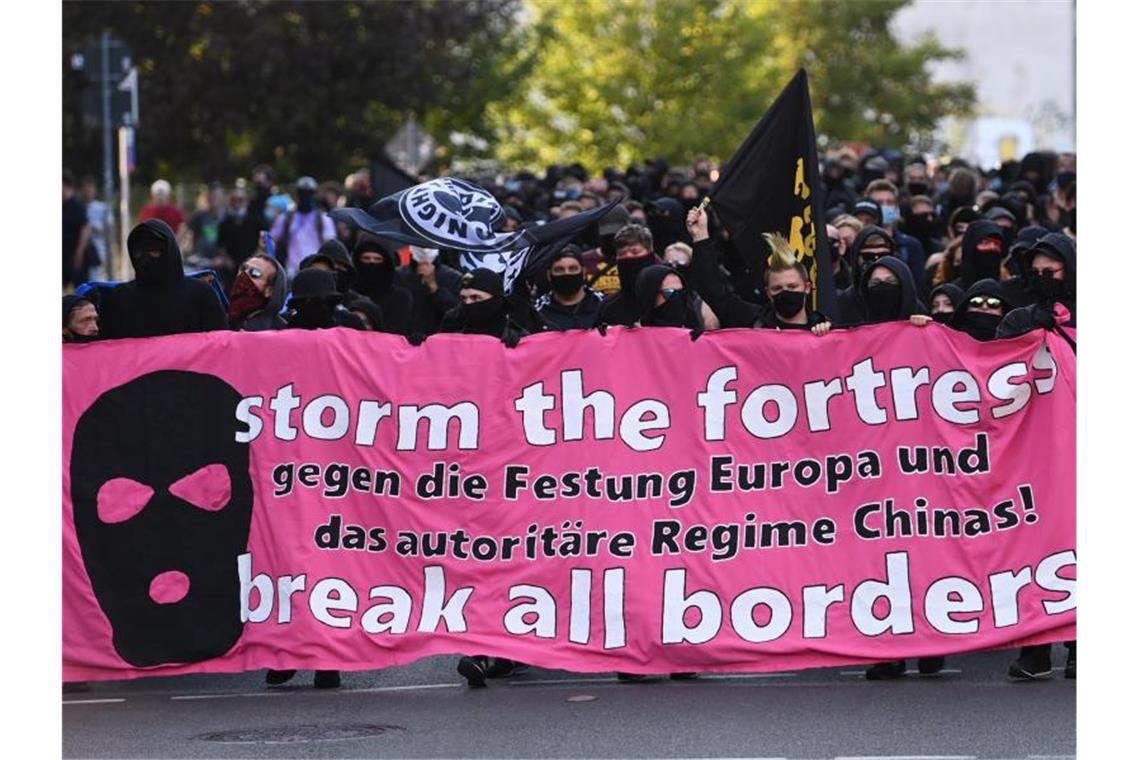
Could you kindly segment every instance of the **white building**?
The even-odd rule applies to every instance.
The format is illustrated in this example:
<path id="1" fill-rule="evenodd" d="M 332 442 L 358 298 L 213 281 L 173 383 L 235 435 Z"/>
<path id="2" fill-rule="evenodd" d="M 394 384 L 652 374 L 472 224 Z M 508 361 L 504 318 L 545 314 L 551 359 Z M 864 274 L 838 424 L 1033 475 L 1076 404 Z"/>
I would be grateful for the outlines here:
<path id="1" fill-rule="evenodd" d="M 1007 158 L 1018 158 L 1033 149 L 1075 151 L 1075 8 L 1072 0 L 919 0 L 896 15 L 893 29 L 901 40 L 910 44 L 927 32 L 933 32 L 946 47 L 962 48 L 967 56 L 961 61 L 928 64 L 935 81 L 967 81 L 974 82 L 977 94 L 977 118 L 964 122 L 952 118 L 941 126 L 939 137 L 948 143 L 952 153 L 987 167 Z"/>

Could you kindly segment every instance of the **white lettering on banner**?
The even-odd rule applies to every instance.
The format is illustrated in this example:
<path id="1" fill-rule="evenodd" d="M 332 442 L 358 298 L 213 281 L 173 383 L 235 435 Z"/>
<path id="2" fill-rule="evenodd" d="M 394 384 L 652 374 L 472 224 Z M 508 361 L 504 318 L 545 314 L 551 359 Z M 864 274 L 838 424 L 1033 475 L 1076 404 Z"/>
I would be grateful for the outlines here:
<path id="1" fill-rule="evenodd" d="M 1044 345 L 1033 357 L 1032 370 L 1050 374 L 1033 377 L 1024 360 L 998 366 L 982 381 L 965 369 L 949 369 L 932 380 L 929 367 L 890 367 L 888 372 L 876 367 L 872 356 L 853 364 L 850 374 L 806 382 L 799 389 L 780 383 L 763 383 L 746 392 L 728 385 L 742 382 L 737 366 L 721 366 L 708 375 L 703 389 L 695 393 L 696 406 L 703 412 L 703 440 L 722 441 L 729 437 L 730 407 L 737 407 L 740 426 L 754 438 L 771 441 L 795 433 L 807 419 L 807 433 L 831 431 L 834 407 L 846 399 L 863 425 L 878 426 L 894 421 L 916 421 L 928 410 L 947 423 L 964 426 L 978 424 L 989 402 L 988 415 L 999 420 L 1024 410 L 1033 396 L 1053 393 L 1058 373 L 1057 364 Z M 561 370 L 557 392 L 543 380 L 524 385 L 513 400 L 513 408 L 520 416 L 526 445 L 549 447 L 563 441 L 608 440 L 616 436 L 634 452 L 660 450 L 677 411 L 659 399 L 638 399 L 622 410 L 614 393 L 604 387 L 587 390 L 583 369 Z M 477 450 L 481 420 L 479 407 L 474 401 L 395 405 L 372 399 L 356 401 L 354 445 L 374 446 L 386 420 L 395 422 L 396 451 Z M 295 442 L 299 433 L 294 413 L 302 408 L 300 431 L 313 440 L 340 440 L 353 428 L 353 410 L 347 400 L 329 393 L 307 401 L 296 394 L 292 383 L 280 387 L 268 403 L 275 439 Z M 242 397 L 234 412 L 239 425 L 234 440 L 243 443 L 253 442 L 265 431 L 263 395 Z M 881 390 L 891 399 L 889 408 L 879 396 Z M 560 421 L 547 420 L 550 414 L 558 414 Z"/>

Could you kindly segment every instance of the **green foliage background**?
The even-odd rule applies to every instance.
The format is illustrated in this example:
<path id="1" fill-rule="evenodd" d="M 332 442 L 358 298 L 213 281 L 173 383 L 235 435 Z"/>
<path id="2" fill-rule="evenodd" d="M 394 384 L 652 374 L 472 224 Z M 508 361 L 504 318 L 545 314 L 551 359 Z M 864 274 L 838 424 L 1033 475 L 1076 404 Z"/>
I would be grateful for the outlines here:
<path id="1" fill-rule="evenodd" d="M 339 177 L 368 160 L 412 115 L 442 144 L 437 162 L 441 167 L 458 158 L 494 158 L 515 169 L 578 161 L 593 170 L 659 156 L 680 163 L 701 152 L 726 160 L 798 67 L 808 69 L 818 133 L 823 140 L 856 140 L 890 148 L 923 143 L 941 116 L 968 114 L 975 101 L 971 84 L 933 84 L 925 64 L 961 55 L 930 38 L 906 47 L 891 35 L 889 22 L 908 0 L 422 0 L 418 2 L 64 2 L 64 162 L 77 171 L 98 171 L 99 131 L 83 128 L 78 112 L 83 76 L 70 70 L 65 59 L 107 29 L 129 45 L 140 67 L 143 121 L 138 146 L 141 173 L 193 181 L 235 177 L 261 161 L 273 164 L 285 176 Z M 459 144 L 451 142 L 453 132 L 469 136 Z"/>

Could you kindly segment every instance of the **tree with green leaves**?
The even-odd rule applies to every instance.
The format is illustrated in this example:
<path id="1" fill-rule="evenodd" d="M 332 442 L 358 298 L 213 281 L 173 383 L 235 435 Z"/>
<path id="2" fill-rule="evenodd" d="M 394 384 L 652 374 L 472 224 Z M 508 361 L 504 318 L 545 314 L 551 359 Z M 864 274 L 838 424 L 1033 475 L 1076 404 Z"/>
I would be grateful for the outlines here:
<path id="1" fill-rule="evenodd" d="M 187 181 L 237 177 L 261 162 L 273 164 L 285 178 L 303 173 L 337 178 L 368 162 L 408 117 L 414 117 L 443 143 L 454 130 L 486 140 L 492 136 L 485 108 L 526 77 L 529 61 L 516 55 L 528 30 L 518 23 L 519 0 L 426 0 L 415 3 L 260 1 L 236 2 L 65 2 L 63 10 L 64 86 L 64 162 L 78 172 L 96 172 L 101 161 L 99 130 L 85 129 L 78 114 L 85 77 L 66 64 L 72 54 L 95 42 L 104 29 L 127 44 L 140 71 L 142 121 L 137 135 L 140 172 L 144 177 L 160 174 Z"/>
<path id="2" fill-rule="evenodd" d="M 507 164 L 541 165 L 579 161 L 594 169 L 659 156 L 678 163 L 704 152 L 726 160 L 760 118 L 771 101 L 801 65 L 808 70 L 818 133 L 822 139 L 863 141 L 886 147 L 900 147 L 931 131 L 942 116 L 966 113 L 975 101 L 972 85 L 932 83 L 926 63 L 961 56 L 930 37 L 909 48 L 893 37 L 888 24 L 908 0 L 582 0 L 572 3 L 532 0 L 527 7 L 535 33 L 528 38 L 535 61 L 533 71 L 512 98 L 491 104 L 489 112 L 495 123 L 499 157 Z"/>

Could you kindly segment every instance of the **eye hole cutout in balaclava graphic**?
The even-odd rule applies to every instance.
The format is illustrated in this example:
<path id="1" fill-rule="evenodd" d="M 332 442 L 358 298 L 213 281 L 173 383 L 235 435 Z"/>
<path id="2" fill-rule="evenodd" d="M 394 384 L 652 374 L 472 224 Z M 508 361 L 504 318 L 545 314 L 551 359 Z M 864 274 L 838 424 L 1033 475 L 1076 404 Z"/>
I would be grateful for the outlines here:
<path id="1" fill-rule="evenodd" d="M 247 550 L 254 492 L 249 472 L 249 444 L 234 441 L 239 424 L 234 414 L 242 395 L 223 380 L 210 375 L 184 371 L 162 371 L 148 374 L 103 393 L 81 416 L 75 428 L 70 467 L 74 522 L 81 553 L 96 599 L 111 624 L 114 649 L 125 662 L 138 667 L 202 661 L 225 655 L 241 636 L 237 557 Z"/>

